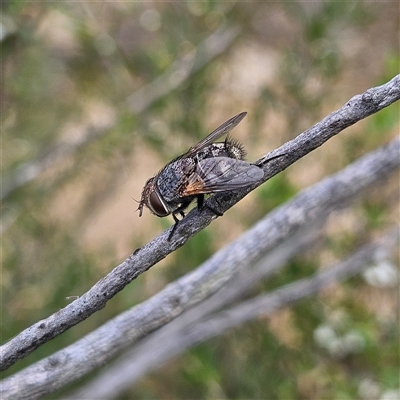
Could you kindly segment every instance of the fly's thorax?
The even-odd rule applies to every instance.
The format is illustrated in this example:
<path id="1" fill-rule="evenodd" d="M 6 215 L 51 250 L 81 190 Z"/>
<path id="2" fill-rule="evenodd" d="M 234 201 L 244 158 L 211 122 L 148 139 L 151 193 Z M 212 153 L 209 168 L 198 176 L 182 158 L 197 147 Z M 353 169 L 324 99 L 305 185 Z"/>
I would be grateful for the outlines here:
<path id="1" fill-rule="evenodd" d="M 177 204 L 181 203 L 180 195 L 182 188 L 186 186 L 189 178 L 194 172 L 196 168 L 196 163 L 194 159 L 190 158 L 182 158 L 168 164 L 157 176 L 157 186 L 160 194 L 173 210 Z"/>

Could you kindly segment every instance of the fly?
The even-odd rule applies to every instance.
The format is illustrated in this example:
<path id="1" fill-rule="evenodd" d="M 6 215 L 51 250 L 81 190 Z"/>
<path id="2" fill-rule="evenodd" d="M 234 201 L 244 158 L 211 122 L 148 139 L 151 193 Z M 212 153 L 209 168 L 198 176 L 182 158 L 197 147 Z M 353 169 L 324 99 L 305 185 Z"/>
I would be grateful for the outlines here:
<path id="1" fill-rule="evenodd" d="M 228 133 L 241 122 L 247 113 L 243 112 L 225 122 L 196 145 L 190 148 L 187 152 L 171 161 L 156 175 L 148 180 L 143 188 L 138 210 L 141 218 L 144 205 L 154 214 L 159 217 L 165 217 L 172 214 L 175 224 L 168 238 L 170 240 L 177 227 L 179 220 L 177 215 L 185 216 L 184 212 L 193 200 L 197 199 L 197 208 L 202 209 L 205 195 L 239 189 L 254 184 L 264 176 L 263 170 L 257 166 L 244 161 L 245 151 L 241 144 L 227 136 L 224 142 L 214 142 L 222 136 Z M 223 215 L 215 210 L 211 210 L 218 215 Z"/>

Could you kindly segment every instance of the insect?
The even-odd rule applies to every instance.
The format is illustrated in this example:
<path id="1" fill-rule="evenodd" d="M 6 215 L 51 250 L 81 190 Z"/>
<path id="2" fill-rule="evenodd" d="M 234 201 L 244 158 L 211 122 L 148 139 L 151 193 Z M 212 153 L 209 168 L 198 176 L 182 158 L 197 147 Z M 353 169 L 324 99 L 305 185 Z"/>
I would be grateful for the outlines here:
<path id="1" fill-rule="evenodd" d="M 197 144 L 184 153 L 173 160 L 154 176 L 147 181 L 143 189 L 138 209 L 141 218 L 144 205 L 154 214 L 159 217 L 165 217 L 172 214 L 175 224 L 168 238 L 170 240 L 179 222 L 177 215 L 185 216 L 185 210 L 193 200 L 197 199 L 197 206 L 200 210 L 203 206 L 205 194 L 223 192 L 246 187 L 253 184 L 262 178 L 264 174 L 263 170 L 257 166 L 244 161 L 245 151 L 242 145 L 228 135 L 224 142 L 214 142 L 222 136 L 228 133 L 241 122 L 247 113 L 242 112 L 224 123 Z M 211 210 L 218 215 L 223 215 L 215 210 Z"/>

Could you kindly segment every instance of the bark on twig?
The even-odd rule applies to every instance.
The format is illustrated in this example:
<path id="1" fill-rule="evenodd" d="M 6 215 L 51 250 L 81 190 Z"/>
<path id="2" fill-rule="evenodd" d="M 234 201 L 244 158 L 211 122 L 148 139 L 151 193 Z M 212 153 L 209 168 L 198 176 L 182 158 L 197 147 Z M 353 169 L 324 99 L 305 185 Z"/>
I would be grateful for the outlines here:
<path id="1" fill-rule="evenodd" d="M 302 279 L 278 289 L 268 294 L 261 295 L 219 312 L 215 315 L 209 315 L 200 320 L 188 321 L 186 316 L 179 317 L 170 324 L 156 332 L 143 342 L 121 357 L 116 362 L 83 388 L 67 398 L 69 399 L 86 399 L 99 398 L 103 400 L 116 398 L 120 394 L 130 387 L 148 372 L 159 368 L 169 360 L 190 348 L 211 338 L 221 334 L 226 330 L 261 316 L 267 315 L 313 294 L 336 282 L 346 279 L 359 273 L 367 267 L 373 261 L 376 254 L 383 247 L 397 248 L 399 241 L 399 232 L 397 228 L 379 239 L 364 246 L 341 263 L 327 268 L 323 267 L 322 271 L 309 278 Z M 269 257 L 264 262 L 269 263 Z"/>
<path id="2" fill-rule="evenodd" d="M 218 291 L 235 276 L 290 236 L 302 237 L 309 227 L 328 215 L 330 211 L 341 206 L 363 190 L 385 179 L 399 164 L 400 139 L 395 139 L 390 144 L 372 152 L 359 159 L 341 171 L 302 191 L 290 202 L 276 209 L 237 239 L 218 252 L 200 267 L 171 284 L 147 301 L 119 315 L 77 342 L 3 381 L 2 390 L 3 398 L 31 398 L 35 395 L 47 393 L 79 378 L 108 361 L 115 355 L 156 329 L 161 327 L 191 307 Z M 212 305 L 213 299 L 204 301 L 202 313 L 197 312 L 194 318 L 190 318 L 192 310 L 185 314 L 185 321 L 195 321 L 202 316 L 206 309 L 210 312 L 219 308 L 230 301 L 232 297 L 228 290 L 227 295 Z M 257 269 L 253 279 L 270 274 L 283 262 L 279 257 L 273 262 L 269 261 L 267 270 L 260 273 Z M 286 256 L 290 256 L 302 243 L 291 242 Z M 243 282 L 238 292 L 243 291 L 251 282 Z M 279 255 L 282 251 L 277 250 Z"/>
<path id="3" fill-rule="evenodd" d="M 30 327 L 1 347 L 1 369 L 3 370 L 14 364 L 18 359 L 25 357 L 38 347 L 80 322 L 105 306 L 108 300 L 121 290 L 135 278 L 182 245 L 194 235 L 209 224 L 216 216 L 206 208 L 200 211 L 194 209 L 180 222 L 176 233 L 171 241 L 167 242 L 168 230 L 135 252 L 78 299 L 56 313 Z M 264 182 L 347 127 L 389 105 L 400 98 L 400 74 L 384 85 L 370 89 L 362 95 L 355 96 L 341 108 L 324 119 L 313 127 L 260 160 L 261 165 L 268 157 L 285 152 L 286 156 L 263 165 L 265 173 L 264 177 L 257 186 Z M 399 166 L 399 139 L 357 161 L 359 170 L 354 171 L 356 181 L 348 181 L 345 174 L 339 179 L 343 179 L 331 194 L 324 205 L 328 206 L 332 198 L 349 198 L 376 180 L 377 176 L 383 177 Z M 224 269 L 218 269 L 220 275 L 214 275 L 213 285 L 206 281 L 199 282 L 199 286 L 191 288 L 194 295 L 190 300 L 182 298 L 179 290 L 169 297 L 154 317 L 147 320 L 147 327 L 141 326 L 144 331 L 154 329 L 160 325 L 160 320 L 166 321 L 181 313 L 183 309 L 197 302 L 204 292 L 210 295 L 228 279 L 223 274 Z M 275 225 L 278 215 L 273 212 L 270 218 L 273 223 L 268 233 L 262 233 L 263 237 L 267 236 L 267 244 L 279 239 L 278 226 L 287 231 L 284 224 L 294 229 L 304 223 L 320 205 L 315 202 L 315 197 L 308 197 L 305 191 L 301 203 L 294 201 L 293 205 L 303 211 L 298 215 L 297 226 L 287 215 L 280 225 Z M 228 261 L 230 266 L 239 264 L 253 255 L 254 248 L 248 242 L 249 235 L 245 234 L 239 243 L 235 241 L 235 253 L 222 260 L 224 266 Z M 229 196 L 223 195 L 214 196 L 207 200 L 223 211 L 229 208 L 247 194 L 253 188 L 233 193 Z M 136 318 L 144 318 L 143 314 L 137 313 Z M 328 186 L 323 191 L 334 189 Z M 218 206 L 214 202 L 218 196 Z M 211 259 L 215 260 L 219 252 Z M 180 284 L 185 285 L 185 279 Z"/>

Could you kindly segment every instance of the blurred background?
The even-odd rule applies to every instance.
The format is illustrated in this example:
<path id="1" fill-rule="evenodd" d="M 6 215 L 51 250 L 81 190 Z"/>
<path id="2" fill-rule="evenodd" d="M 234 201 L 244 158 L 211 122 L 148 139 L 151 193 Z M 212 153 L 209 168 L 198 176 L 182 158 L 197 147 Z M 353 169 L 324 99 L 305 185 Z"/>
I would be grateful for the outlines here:
<path id="1" fill-rule="evenodd" d="M 172 218 L 158 219 L 146 209 L 141 219 L 136 211 L 145 181 L 176 156 L 182 153 L 226 120 L 239 112 L 248 111 L 247 117 L 232 133 L 244 144 L 251 162 L 292 138 L 347 102 L 352 96 L 383 83 L 399 73 L 399 5 L 395 2 L 234 2 L 36 2 L 2 1 L 1 39 L 2 217 L 2 342 L 69 303 L 68 296 L 79 296 L 135 250 L 173 224 Z M 398 269 L 391 265 L 380 282 L 358 277 L 290 308 L 230 331 L 195 348 L 141 381 L 123 398 L 210 398 L 331 399 L 384 398 L 399 389 Z M 5 377 L 71 343 L 120 312 L 150 297 L 170 282 L 201 263 L 277 205 L 399 134 L 399 108 L 396 104 L 353 126 L 262 186 L 185 245 L 135 281 L 108 303 L 107 307 L 44 346 L 8 370 Z M 254 290 L 255 294 L 304 277 L 339 259 L 398 220 L 399 191 L 397 175 L 330 219 L 324 247 L 290 263 L 282 273 Z M 321 338 L 328 330 L 332 334 L 329 344 Z M 353 344 L 346 347 L 342 342 L 346 337 Z"/>

